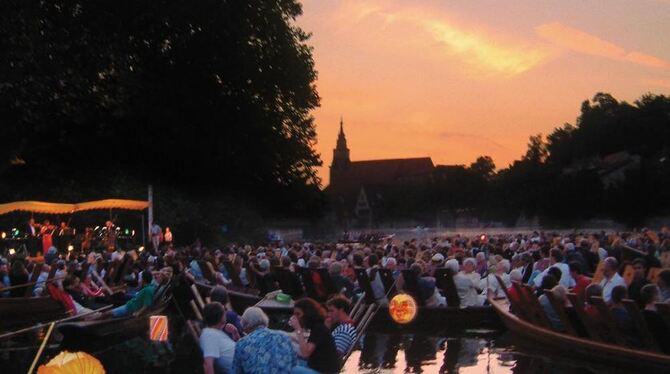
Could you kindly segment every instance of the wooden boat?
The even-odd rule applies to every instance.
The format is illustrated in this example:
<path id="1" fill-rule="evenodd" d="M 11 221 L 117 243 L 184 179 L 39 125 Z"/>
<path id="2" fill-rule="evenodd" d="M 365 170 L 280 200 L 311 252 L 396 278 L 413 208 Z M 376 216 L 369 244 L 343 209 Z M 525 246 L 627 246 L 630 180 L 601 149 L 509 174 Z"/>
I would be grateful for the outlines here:
<path id="1" fill-rule="evenodd" d="M 548 347 L 555 353 L 582 361 L 594 365 L 607 366 L 637 372 L 667 372 L 670 367 L 670 356 L 668 355 L 590 340 L 555 331 L 549 328 L 541 327 L 526 321 L 511 313 L 506 302 L 489 298 L 490 303 L 510 331 L 527 341 L 533 342 L 535 346 Z"/>
<path id="2" fill-rule="evenodd" d="M 369 329 L 381 332 L 435 332 L 443 330 L 484 329 L 500 330 L 503 326 L 498 316 L 491 306 L 461 308 L 457 307 L 419 307 L 418 315 L 413 321 L 405 325 L 399 325 L 392 320 L 386 306 L 381 306 L 370 323 Z M 247 307 L 254 306 L 259 306 L 266 312 L 273 322 L 281 325 L 286 324 L 293 311 L 292 306 L 279 306 L 282 304 L 275 302 L 264 302 L 262 297 L 237 290 L 229 290 L 228 294 L 233 308 L 238 314 L 242 314 Z M 213 286 L 202 283 L 195 283 L 203 298 L 209 294 Z"/>
<path id="3" fill-rule="evenodd" d="M 82 351 L 94 353 L 105 348 L 138 336 L 148 336 L 149 328 L 149 316 L 162 314 L 167 308 L 172 298 L 170 287 L 166 289 L 157 291 L 154 306 L 146 310 L 140 316 L 131 316 L 120 318 L 112 318 L 99 320 L 65 323 L 58 326 L 58 330 L 63 336 L 61 343 L 61 349 L 73 351 Z"/>
<path id="4" fill-rule="evenodd" d="M 6 332 L 35 324 L 40 322 L 59 319 L 65 316 L 66 312 L 62 304 L 50 297 L 17 297 L 15 298 L 0 298 L 0 332 Z"/>

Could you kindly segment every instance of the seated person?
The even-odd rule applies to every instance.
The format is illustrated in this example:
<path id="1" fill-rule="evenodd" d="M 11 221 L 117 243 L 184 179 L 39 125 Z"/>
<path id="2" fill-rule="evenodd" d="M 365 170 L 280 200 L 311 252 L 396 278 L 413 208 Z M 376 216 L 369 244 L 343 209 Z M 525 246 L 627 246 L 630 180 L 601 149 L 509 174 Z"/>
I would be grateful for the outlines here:
<path id="1" fill-rule="evenodd" d="M 336 296 L 327 301 L 328 318 L 326 320 L 326 326 L 329 328 L 334 339 L 338 355 L 341 359 L 352 348 L 355 343 L 356 335 L 356 330 L 353 322 L 349 317 L 349 313 L 351 306 L 350 302 L 343 296 Z"/>
<path id="2" fill-rule="evenodd" d="M 562 332 L 566 331 L 566 326 L 564 326 L 559 315 L 559 311 L 555 310 L 552 304 L 546 294 L 542 294 L 538 300 L 551 324 L 552 328 L 553 328 L 557 331 L 561 331 Z M 567 290 L 564 286 L 560 285 L 555 285 L 551 290 L 557 301 L 564 307 L 566 303 L 567 297 Z M 546 279 L 554 276 L 548 275 L 543 279 L 543 284 Z"/>
<path id="3" fill-rule="evenodd" d="M 342 264 L 339 262 L 332 262 L 329 267 L 329 272 L 332 282 L 336 289 L 350 299 L 354 297 L 355 293 L 354 291 L 355 287 L 353 282 L 352 282 L 347 278 L 341 275 L 342 271 Z"/>
<path id="4" fill-rule="evenodd" d="M 434 277 L 426 276 L 423 273 L 423 266 L 419 263 L 415 263 L 411 265 L 410 269 L 417 278 L 418 290 L 418 295 L 426 306 L 446 306 L 446 298 L 440 295 L 436 285 L 436 281 Z"/>
<path id="5" fill-rule="evenodd" d="M 156 286 L 152 283 L 153 277 L 151 272 L 146 270 L 141 273 L 142 288 L 136 293 L 134 297 L 123 305 L 113 309 L 110 312 L 112 317 L 116 318 L 139 314 L 149 307 L 153 306 L 153 300 L 156 289 Z"/>
<path id="6" fill-rule="evenodd" d="M 290 373 L 297 363 L 297 357 L 288 335 L 282 331 L 268 329 L 269 318 L 259 307 L 248 307 L 241 318 L 247 335 L 236 343 L 233 364 L 233 373 L 257 374 L 274 373 Z"/>
<path id="7" fill-rule="evenodd" d="M 640 347 L 641 343 L 638 337 L 639 333 L 628 311 L 625 307 L 622 302 L 627 296 L 627 291 L 626 286 L 620 285 L 612 288 L 611 295 L 611 301 L 609 309 L 615 323 L 629 346 Z"/>
<path id="8" fill-rule="evenodd" d="M 203 361 L 204 374 L 219 374 L 232 373 L 232 365 L 235 352 L 235 342 L 225 333 L 222 330 L 226 324 L 225 313 L 225 309 L 221 303 L 217 302 L 213 302 L 206 305 L 203 311 L 204 322 L 206 326 L 202 331 L 199 340 L 200 347 L 203 353 L 204 363 Z"/>
<path id="9" fill-rule="evenodd" d="M 230 336 L 234 341 L 238 341 L 243 335 L 243 329 L 239 315 L 233 310 L 229 300 L 229 296 L 225 287 L 221 286 L 215 286 L 210 292 L 210 298 L 211 302 L 218 302 L 222 304 L 226 310 L 225 315 L 227 323 L 224 327 L 224 332 Z"/>
<path id="10" fill-rule="evenodd" d="M 657 286 L 653 284 L 649 284 L 642 287 L 640 291 L 640 299 L 644 304 L 644 309 L 642 313 L 650 332 L 654 338 L 661 351 L 667 354 L 670 353 L 670 332 L 656 308 L 656 303 L 658 303 L 660 299 L 660 293 Z"/>
<path id="11" fill-rule="evenodd" d="M 340 367 L 340 361 L 338 357 L 335 342 L 330 332 L 325 325 L 325 319 L 326 313 L 321 305 L 312 299 L 306 298 L 296 301 L 294 307 L 294 312 L 289 321 L 289 325 L 295 330 L 298 347 L 298 357 L 306 361 L 306 366 L 300 364 L 293 369 L 293 373 L 305 373 L 309 374 L 320 373 L 335 373 L 339 371 Z M 308 339 L 305 335 L 305 329 L 310 331 Z"/>
<path id="12" fill-rule="evenodd" d="M 460 307 L 464 308 L 466 307 L 480 305 L 480 300 L 478 294 L 477 286 L 479 285 L 479 273 L 474 272 L 475 264 L 475 260 L 470 258 L 465 260 L 464 265 L 464 271 L 458 272 L 458 261 L 454 259 L 448 260 L 445 265 L 446 268 L 451 270 L 453 276 L 453 280 L 460 302 Z"/>

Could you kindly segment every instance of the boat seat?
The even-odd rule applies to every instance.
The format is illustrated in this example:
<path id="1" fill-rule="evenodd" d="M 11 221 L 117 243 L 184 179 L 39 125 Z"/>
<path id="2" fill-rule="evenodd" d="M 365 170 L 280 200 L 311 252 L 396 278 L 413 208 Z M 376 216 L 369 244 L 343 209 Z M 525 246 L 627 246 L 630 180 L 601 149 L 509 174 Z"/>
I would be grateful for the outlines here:
<path id="1" fill-rule="evenodd" d="M 566 312 L 565 307 L 555 295 L 552 290 L 545 290 L 544 292 L 550 303 L 552 307 L 559 317 L 561 323 L 565 328 L 565 332 L 573 336 L 579 336 L 576 329 L 573 325 Z"/>
<path id="2" fill-rule="evenodd" d="M 436 286 L 443 291 L 445 297 L 447 301 L 447 305 L 451 307 L 460 307 L 460 298 L 457 291 L 453 278 L 454 275 L 451 269 L 439 268 L 434 271 L 434 276 L 436 280 Z"/>
<path id="3" fill-rule="evenodd" d="M 648 326 L 644 317 L 640 311 L 635 301 L 628 299 L 624 299 L 622 302 L 627 311 L 634 323 L 642 343 L 644 347 L 648 349 L 657 352 L 661 352 L 653 336 L 649 330 Z"/>
<path id="4" fill-rule="evenodd" d="M 364 294 L 364 299 L 367 305 L 373 304 L 376 302 L 369 277 L 365 268 L 356 268 L 354 270 L 359 286 L 359 288 L 363 290 Z"/>
<path id="5" fill-rule="evenodd" d="M 245 288 L 244 287 L 241 281 L 239 271 L 234 265 L 231 261 L 223 261 L 223 264 L 225 268 L 228 273 L 228 275 L 232 282 L 234 286 L 238 287 L 241 289 Z"/>
<path id="6" fill-rule="evenodd" d="M 609 330 L 608 333 L 610 335 L 609 339 L 604 341 L 614 344 L 622 345 L 626 345 L 625 339 L 619 330 L 610 312 L 608 307 L 603 298 L 599 297 L 590 297 L 589 302 L 597 309 L 600 314 L 602 320 Z"/>
<path id="7" fill-rule="evenodd" d="M 304 295 L 304 291 L 296 275 L 289 270 L 279 266 L 272 267 L 272 271 L 283 293 L 290 295 L 295 301 Z"/>
<path id="8" fill-rule="evenodd" d="M 396 281 L 391 270 L 387 269 L 379 269 L 378 272 L 381 277 L 383 283 L 385 288 L 386 294 L 390 299 L 398 293 L 396 285 Z"/>
<path id="9" fill-rule="evenodd" d="M 403 278 L 404 284 L 404 291 L 414 298 L 419 306 L 424 306 L 425 304 L 424 300 L 420 296 L 417 276 L 410 270 L 402 270 L 401 273 Z"/>

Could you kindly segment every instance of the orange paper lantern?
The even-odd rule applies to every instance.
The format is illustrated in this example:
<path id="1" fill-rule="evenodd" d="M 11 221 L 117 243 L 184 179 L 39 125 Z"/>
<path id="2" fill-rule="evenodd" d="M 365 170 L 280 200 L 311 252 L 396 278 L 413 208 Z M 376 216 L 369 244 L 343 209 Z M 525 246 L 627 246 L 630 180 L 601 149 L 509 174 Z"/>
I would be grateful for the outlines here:
<path id="1" fill-rule="evenodd" d="M 404 293 L 400 293 L 395 296 L 391 300 L 389 304 L 389 313 L 392 319 L 396 322 L 400 324 L 405 324 L 409 323 L 414 320 L 414 319 L 418 313 L 418 307 L 416 301 L 409 295 Z"/>
<path id="2" fill-rule="evenodd" d="M 160 316 L 150 316 L 150 340 L 155 341 L 164 342 L 168 340 L 168 320 L 167 316 L 163 316 L 159 315 Z"/>
<path id="3" fill-rule="evenodd" d="M 39 367 L 37 373 L 40 374 L 104 374 L 105 370 L 101 363 L 95 357 L 83 352 L 73 352 L 63 351 L 46 364 Z"/>

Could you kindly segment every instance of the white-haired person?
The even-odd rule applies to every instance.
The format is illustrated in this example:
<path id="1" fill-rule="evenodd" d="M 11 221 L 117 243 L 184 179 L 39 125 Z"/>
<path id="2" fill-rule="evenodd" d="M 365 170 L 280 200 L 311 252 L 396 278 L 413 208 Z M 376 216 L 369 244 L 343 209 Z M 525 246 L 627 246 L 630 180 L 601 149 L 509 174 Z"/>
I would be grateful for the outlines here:
<path id="1" fill-rule="evenodd" d="M 236 343 L 232 367 L 232 373 L 239 374 L 284 373 L 290 373 L 297 364 L 297 356 L 291 344 L 291 340 L 286 333 L 268 328 L 269 320 L 266 314 L 259 307 L 250 307 L 245 310 L 241 318 L 244 329 L 247 335 L 242 338 Z"/>
<path id="2" fill-rule="evenodd" d="M 508 273 L 511 266 L 509 260 L 503 259 L 496 263 L 494 273 L 490 273 L 480 281 L 480 288 L 482 292 L 479 297 L 482 305 L 486 299 L 489 290 L 492 292 L 494 297 L 506 297 L 503 289 L 497 280 L 496 275 L 500 277 L 503 281 L 505 288 L 508 288 L 511 284 L 510 278 Z"/>
<path id="3" fill-rule="evenodd" d="M 481 305 L 478 296 L 477 288 L 480 282 L 475 283 L 472 277 L 466 274 L 462 271 L 459 272 L 459 265 L 457 259 L 450 259 L 445 263 L 445 267 L 452 271 L 454 284 L 460 300 L 460 307 L 465 307 Z M 469 264 L 470 273 L 474 271 L 474 263 Z M 473 262 L 475 260 L 470 258 Z"/>

